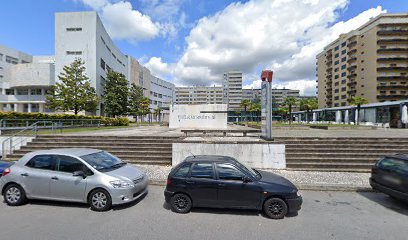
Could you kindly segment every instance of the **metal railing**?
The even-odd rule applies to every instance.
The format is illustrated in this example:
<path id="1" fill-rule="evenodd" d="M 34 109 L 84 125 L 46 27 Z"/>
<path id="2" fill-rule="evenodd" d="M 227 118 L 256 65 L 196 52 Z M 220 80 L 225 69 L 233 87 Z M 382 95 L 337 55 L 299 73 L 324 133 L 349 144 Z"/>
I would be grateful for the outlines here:
<path id="1" fill-rule="evenodd" d="M 34 138 L 37 136 L 39 127 L 44 126 L 48 124 L 51 124 L 51 128 L 53 132 L 56 132 L 58 128 L 60 128 L 63 126 L 51 121 L 38 121 L 21 130 L 16 133 L 12 134 L 2 141 L 2 149 L 1 158 L 3 158 L 8 155 L 13 153 L 15 149 L 23 144 L 29 140 L 28 138 L 32 137 Z"/>
<path id="2" fill-rule="evenodd" d="M 100 127 L 102 123 L 102 119 L 49 119 L 45 120 L 41 119 L 0 119 L 0 130 L 22 130 L 37 122 L 42 122 L 43 124 L 42 126 L 38 126 L 38 128 L 45 129 L 51 129 L 53 125 L 47 123 L 53 123 L 63 126 L 60 128 L 65 128 L 86 127 L 95 126 Z"/>

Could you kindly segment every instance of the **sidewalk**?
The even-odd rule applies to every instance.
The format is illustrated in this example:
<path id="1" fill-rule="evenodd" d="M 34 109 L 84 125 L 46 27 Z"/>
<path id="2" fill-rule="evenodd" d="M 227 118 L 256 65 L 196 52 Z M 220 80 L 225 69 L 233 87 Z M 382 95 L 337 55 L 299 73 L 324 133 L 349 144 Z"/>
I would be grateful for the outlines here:
<path id="1" fill-rule="evenodd" d="M 325 172 L 303 171 L 273 170 L 266 170 L 277 174 L 286 178 L 292 182 L 301 190 L 333 191 L 372 191 L 369 182 L 370 173 L 335 172 Z M 145 171 L 149 178 L 152 185 L 165 185 L 167 177 L 171 169 L 171 166 L 143 165 L 136 165 Z"/>

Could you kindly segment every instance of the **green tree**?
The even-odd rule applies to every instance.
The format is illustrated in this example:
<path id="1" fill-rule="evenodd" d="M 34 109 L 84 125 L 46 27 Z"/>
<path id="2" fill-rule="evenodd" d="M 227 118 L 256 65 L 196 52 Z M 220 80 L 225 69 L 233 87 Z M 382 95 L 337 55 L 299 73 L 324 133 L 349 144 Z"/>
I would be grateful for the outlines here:
<path id="1" fill-rule="evenodd" d="M 60 82 L 57 82 L 47 94 L 46 99 L 46 105 L 51 109 L 55 111 L 64 111 L 62 112 L 72 111 L 76 116 L 79 112 L 84 111 L 94 112 L 97 110 L 98 100 L 95 88 L 92 87 L 89 78 L 86 76 L 85 71 L 84 62 L 80 58 L 76 58 L 69 66 L 64 66 L 63 71 L 58 76 Z"/>
<path id="2" fill-rule="evenodd" d="M 161 111 L 162 111 L 160 107 L 156 107 L 158 108 L 154 109 L 154 114 L 157 118 L 158 116 L 158 121 L 160 122 L 161 121 L 160 116 L 161 118 Z"/>
<path id="3" fill-rule="evenodd" d="M 107 79 L 104 88 L 105 110 L 108 116 L 114 117 L 124 115 L 128 113 L 128 93 L 129 91 L 128 86 L 128 82 L 123 74 L 113 71 L 109 70 L 107 75 Z"/>
<path id="4" fill-rule="evenodd" d="M 351 102 L 350 104 L 354 106 L 357 106 L 357 111 L 358 113 L 357 116 L 360 112 L 361 105 L 369 103 L 368 102 L 368 100 L 362 97 L 352 97 Z M 357 125 L 359 125 L 359 115 L 357 118 Z"/>
<path id="5" fill-rule="evenodd" d="M 300 101 L 300 110 L 304 111 L 305 109 L 306 111 L 306 118 L 308 124 L 309 122 L 309 114 L 311 110 L 319 108 L 318 107 L 318 103 L 316 98 L 305 98 Z"/>
<path id="6" fill-rule="evenodd" d="M 298 100 L 294 97 L 286 97 L 283 103 L 283 106 L 286 106 L 288 108 L 289 116 L 289 123 L 292 124 L 292 109 L 293 107 L 298 105 L 299 104 Z"/>
<path id="7" fill-rule="evenodd" d="M 247 120 L 247 116 L 246 118 L 247 112 L 247 108 L 250 106 L 251 102 L 249 99 L 245 99 L 241 100 L 240 106 L 244 108 L 245 120 L 246 122 Z"/>
<path id="8" fill-rule="evenodd" d="M 129 96 L 128 105 L 129 103 L 129 108 L 128 110 L 130 114 L 134 116 L 138 116 L 140 111 L 140 103 L 143 96 L 143 88 L 132 83 L 130 88 L 129 91 L 128 98 Z"/>
<path id="9" fill-rule="evenodd" d="M 146 97 L 142 97 L 140 100 L 139 107 L 138 115 L 140 116 L 144 116 L 150 113 L 149 104 L 150 106 L 150 99 Z"/>

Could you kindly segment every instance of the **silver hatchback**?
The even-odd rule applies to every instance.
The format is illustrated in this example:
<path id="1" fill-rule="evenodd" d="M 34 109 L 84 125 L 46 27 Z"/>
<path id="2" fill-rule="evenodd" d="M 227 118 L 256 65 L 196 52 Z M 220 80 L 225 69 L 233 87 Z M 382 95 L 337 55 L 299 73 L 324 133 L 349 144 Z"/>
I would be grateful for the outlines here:
<path id="1" fill-rule="evenodd" d="M 28 199 L 39 199 L 88 203 L 94 211 L 105 211 L 111 208 L 112 205 L 117 205 L 130 202 L 137 199 L 147 193 L 148 179 L 144 172 L 134 166 L 130 165 L 109 153 L 101 150 L 81 148 L 70 148 L 68 149 L 56 149 L 32 152 L 27 154 L 17 161 L 15 164 L 4 170 L 0 179 L 0 189 L 6 203 L 11 206 L 15 206 L 23 204 Z"/>

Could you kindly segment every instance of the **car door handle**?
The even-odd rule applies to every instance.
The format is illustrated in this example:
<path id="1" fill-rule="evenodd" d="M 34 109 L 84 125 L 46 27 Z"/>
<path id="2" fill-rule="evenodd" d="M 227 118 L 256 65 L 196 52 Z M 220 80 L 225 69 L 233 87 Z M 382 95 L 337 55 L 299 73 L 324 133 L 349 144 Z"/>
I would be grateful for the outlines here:
<path id="1" fill-rule="evenodd" d="M 194 184 L 196 182 L 192 181 L 186 181 L 187 184 Z"/>
<path id="2" fill-rule="evenodd" d="M 50 179 L 54 180 L 58 180 L 58 177 L 55 176 Z"/>
<path id="3" fill-rule="evenodd" d="M 30 175 L 27 173 L 22 173 L 21 176 L 26 177 Z"/>
<path id="4" fill-rule="evenodd" d="M 223 187 L 225 187 L 227 185 L 223 183 L 218 183 L 218 186 Z"/>

